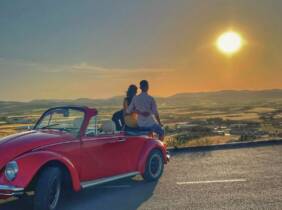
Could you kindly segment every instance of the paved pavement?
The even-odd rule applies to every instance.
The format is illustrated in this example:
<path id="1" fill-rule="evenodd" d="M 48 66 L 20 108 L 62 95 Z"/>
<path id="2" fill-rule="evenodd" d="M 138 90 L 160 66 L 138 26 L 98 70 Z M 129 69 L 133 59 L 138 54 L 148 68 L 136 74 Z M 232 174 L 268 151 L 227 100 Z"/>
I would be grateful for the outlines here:
<path id="1" fill-rule="evenodd" d="M 171 210 L 184 209 L 212 209 L 216 210 L 221 209 L 282 209 L 282 145 L 268 146 L 207 151 L 185 152 L 185 151 L 174 154 L 171 161 L 167 166 L 162 177 L 158 183 L 146 183 L 139 177 L 124 180 L 89 189 L 66 196 L 60 204 L 59 210 L 123 210 L 146 209 L 167 209 Z M 0 204 L 0 210 L 31 210 L 32 198 L 26 198 L 21 200 L 15 200 Z"/>

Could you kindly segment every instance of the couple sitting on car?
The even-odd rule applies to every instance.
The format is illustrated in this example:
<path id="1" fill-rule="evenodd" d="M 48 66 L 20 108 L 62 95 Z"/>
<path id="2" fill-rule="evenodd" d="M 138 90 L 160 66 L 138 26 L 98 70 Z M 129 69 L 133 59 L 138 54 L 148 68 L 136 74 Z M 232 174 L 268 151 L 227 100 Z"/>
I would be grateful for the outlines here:
<path id="1" fill-rule="evenodd" d="M 113 115 L 112 119 L 116 125 L 117 130 L 121 130 L 124 128 L 125 130 L 144 131 L 154 132 L 158 135 L 160 140 L 164 140 L 164 131 L 161 124 L 159 115 L 156 103 L 153 97 L 148 94 L 149 84 L 145 79 L 140 82 L 140 88 L 142 92 L 137 96 L 137 87 L 134 85 L 130 85 L 127 92 L 127 96 L 124 100 L 123 106 L 123 110 L 118 111 Z"/>

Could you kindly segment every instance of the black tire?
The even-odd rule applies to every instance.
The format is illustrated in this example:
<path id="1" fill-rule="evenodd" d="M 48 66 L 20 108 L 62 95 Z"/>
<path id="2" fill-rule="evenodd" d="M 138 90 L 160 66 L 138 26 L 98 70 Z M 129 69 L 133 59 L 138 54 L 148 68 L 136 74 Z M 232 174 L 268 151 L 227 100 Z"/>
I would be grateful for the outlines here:
<path id="1" fill-rule="evenodd" d="M 158 180 L 161 176 L 163 172 L 164 166 L 164 162 L 162 153 L 158 150 L 157 151 L 156 149 L 152 151 L 148 157 L 146 164 L 145 172 L 143 176 L 144 179 L 149 182 Z"/>
<path id="2" fill-rule="evenodd" d="M 61 170 L 57 167 L 49 167 L 45 169 L 40 174 L 35 188 L 34 205 L 34 210 L 56 210 L 61 195 L 62 183 L 62 175 Z"/>

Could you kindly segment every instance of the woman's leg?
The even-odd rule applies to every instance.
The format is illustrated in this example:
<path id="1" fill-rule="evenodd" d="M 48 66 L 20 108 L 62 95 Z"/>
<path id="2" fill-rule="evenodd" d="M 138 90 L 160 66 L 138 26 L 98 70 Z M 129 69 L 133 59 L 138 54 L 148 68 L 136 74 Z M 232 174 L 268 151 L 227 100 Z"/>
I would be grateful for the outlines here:
<path id="1" fill-rule="evenodd" d="M 115 112 L 112 117 L 112 121 L 114 122 L 116 126 L 116 130 L 118 131 L 122 130 L 123 126 L 124 126 L 123 111 L 124 110 L 120 110 L 120 111 Z"/>

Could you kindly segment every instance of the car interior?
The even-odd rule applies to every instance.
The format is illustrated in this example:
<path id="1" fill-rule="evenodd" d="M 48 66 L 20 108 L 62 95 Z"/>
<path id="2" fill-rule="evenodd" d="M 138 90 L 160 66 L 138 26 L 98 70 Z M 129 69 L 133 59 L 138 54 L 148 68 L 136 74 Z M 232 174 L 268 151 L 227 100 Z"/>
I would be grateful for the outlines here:
<path id="1" fill-rule="evenodd" d="M 90 136 L 105 135 L 112 135 L 120 132 L 121 131 L 117 131 L 115 123 L 111 120 L 107 120 L 101 123 L 97 122 L 97 118 L 93 118 L 90 122 L 86 131 L 86 136 L 92 137 Z M 124 131 L 126 135 L 131 136 L 142 136 L 147 135 L 145 136 L 151 135 L 152 132 L 150 130 L 143 128 L 131 128 L 125 125 L 122 131 Z M 79 119 L 75 120 L 78 125 L 79 123 Z"/>

